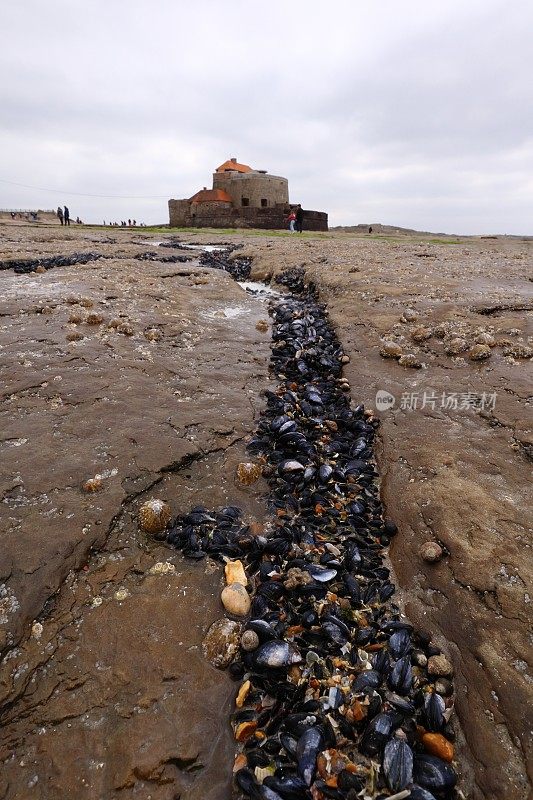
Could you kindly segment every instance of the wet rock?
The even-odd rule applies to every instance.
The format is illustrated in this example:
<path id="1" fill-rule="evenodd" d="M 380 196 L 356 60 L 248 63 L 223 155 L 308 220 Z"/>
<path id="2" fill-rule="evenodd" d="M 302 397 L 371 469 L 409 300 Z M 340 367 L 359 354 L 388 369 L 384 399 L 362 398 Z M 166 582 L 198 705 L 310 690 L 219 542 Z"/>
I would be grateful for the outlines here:
<path id="1" fill-rule="evenodd" d="M 477 344 L 470 348 L 468 354 L 469 358 L 474 361 L 478 361 L 488 359 L 492 354 L 491 349 L 488 345 L 482 344 Z"/>
<path id="2" fill-rule="evenodd" d="M 226 668 L 234 659 L 238 652 L 241 629 L 241 625 L 235 621 L 222 618 L 213 623 L 208 630 L 202 644 L 202 648 L 205 658 L 214 666 L 220 669 Z"/>
<path id="3" fill-rule="evenodd" d="M 513 345 L 505 347 L 503 351 L 504 355 L 512 357 L 518 359 L 528 359 L 533 358 L 533 348 L 527 345 L 523 344 L 513 344 Z"/>
<path id="4" fill-rule="evenodd" d="M 248 581 L 246 575 L 242 562 L 239 560 L 234 561 L 228 561 L 225 565 L 225 577 L 227 585 L 237 584 L 241 584 L 242 586 L 246 586 Z"/>
<path id="5" fill-rule="evenodd" d="M 449 676 L 453 674 L 453 666 L 443 654 L 431 656 L 428 660 L 428 672 L 430 675 L 443 676 Z"/>
<path id="6" fill-rule="evenodd" d="M 388 340 L 381 343 L 380 354 L 383 358 L 390 358 L 399 359 L 402 355 L 403 351 L 400 345 L 393 341 Z"/>
<path id="7" fill-rule="evenodd" d="M 491 347 L 491 348 L 496 346 L 496 338 L 491 334 L 487 332 L 482 332 L 476 336 L 475 340 L 476 344 L 482 344 Z"/>
<path id="8" fill-rule="evenodd" d="M 422 368 L 423 365 L 419 358 L 414 354 L 405 354 L 399 357 L 398 363 L 402 366 L 413 368 L 417 369 Z"/>
<path id="9" fill-rule="evenodd" d="M 144 336 L 148 341 L 153 342 L 160 341 L 162 337 L 162 334 L 160 330 L 156 328 L 150 328 L 144 331 Z"/>
<path id="10" fill-rule="evenodd" d="M 269 330 L 269 326 L 267 321 L 263 320 L 259 320 L 256 324 L 256 328 L 259 332 L 264 333 L 265 333 Z"/>
<path id="11" fill-rule="evenodd" d="M 234 583 L 224 588 L 221 594 L 221 600 L 224 607 L 229 614 L 239 617 L 244 617 L 249 613 L 251 605 L 251 600 L 244 586 L 238 583 Z"/>
<path id="12" fill-rule="evenodd" d="M 100 325 L 103 321 L 103 316 L 97 313 L 93 312 L 88 314 L 84 322 L 89 325 Z"/>
<path id="13" fill-rule="evenodd" d="M 468 349 L 468 343 L 465 338 L 458 337 L 454 337 L 445 343 L 445 353 L 451 356 L 458 355 Z"/>
<path id="14" fill-rule="evenodd" d="M 419 554 L 422 559 L 427 562 L 432 563 L 439 561 L 443 555 L 443 551 L 440 545 L 436 542 L 427 541 L 423 544 L 419 550 Z"/>
<path id="15" fill-rule="evenodd" d="M 284 585 L 289 590 L 310 584 L 313 580 L 309 572 L 296 567 L 293 567 L 288 570 Z"/>
<path id="16" fill-rule="evenodd" d="M 421 740 L 424 747 L 427 752 L 447 762 L 452 762 L 454 755 L 454 749 L 453 744 L 446 739 L 442 734 L 436 733 L 426 733 L 422 735 Z"/>
<path id="17" fill-rule="evenodd" d="M 420 343 L 425 341 L 432 337 L 432 331 L 430 328 L 423 326 L 417 326 L 411 330 L 411 337 L 415 342 Z"/>
<path id="18" fill-rule="evenodd" d="M 166 502 L 159 499 L 152 498 L 143 504 L 139 510 L 139 517 L 140 527 L 145 531 L 153 534 L 163 532 L 170 521 L 171 517 L 171 511 L 169 506 Z"/>
<path id="19" fill-rule="evenodd" d="M 409 309 L 405 309 L 400 318 L 401 323 L 411 323 L 416 320 L 418 316 L 417 312 L 412 309 L 407 308 Z"/>

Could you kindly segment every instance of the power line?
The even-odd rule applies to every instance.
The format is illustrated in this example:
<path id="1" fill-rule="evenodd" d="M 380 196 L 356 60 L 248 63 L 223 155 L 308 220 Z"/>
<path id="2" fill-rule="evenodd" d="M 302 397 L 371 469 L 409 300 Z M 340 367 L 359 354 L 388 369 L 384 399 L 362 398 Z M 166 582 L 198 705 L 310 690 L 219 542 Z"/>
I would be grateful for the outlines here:
<path id="1" fill-rule="evenodd" d="M 77 196 L 108 199 L 125 199 L 129 200 L 142 199 L 168 199 L 168 195 L 152 196 L 131 196 L 115 195 L 93 194 L 84 193 L 60 190 L 34 186 L 15 182 L 0 178 L 0 182 L 3 183 L 29 189 L 54 193 L 70 196 Z"/>

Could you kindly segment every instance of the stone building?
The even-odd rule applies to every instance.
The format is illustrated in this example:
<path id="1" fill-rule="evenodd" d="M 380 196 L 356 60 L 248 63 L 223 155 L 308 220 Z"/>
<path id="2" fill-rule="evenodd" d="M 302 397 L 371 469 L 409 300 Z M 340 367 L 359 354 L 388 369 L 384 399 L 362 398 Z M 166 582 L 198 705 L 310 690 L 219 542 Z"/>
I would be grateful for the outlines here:
<path id="1" fill-rule="evenodd" d="M 238 163 L 236 158 L 231 158 L 216 169 L 213 175 L 213 189 L 205 187 L 188 199 L 176 200 L 169 200 L 170 227 L 256 228 L 269 229 L 287 229 L 286 219 L 292 205 L 289 201 L 288 179 L 268 174 L 265 170 L 255 170 L 247 165 Z M 303 230 L 328 231 L 327 213 L 304 209 Z"/>

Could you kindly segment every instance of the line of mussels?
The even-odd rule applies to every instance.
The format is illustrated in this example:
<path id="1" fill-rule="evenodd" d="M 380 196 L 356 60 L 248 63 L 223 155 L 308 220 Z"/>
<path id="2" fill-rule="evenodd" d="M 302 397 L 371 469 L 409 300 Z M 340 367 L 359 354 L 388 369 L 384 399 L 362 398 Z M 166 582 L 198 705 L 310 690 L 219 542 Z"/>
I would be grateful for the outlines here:
<path id="1" fill-rule="evenodd" d="M 348 383 L 342 378 L 342 363 L 347 361 L 313 286 L 304 284 L 304 270 L 292 269 L 277 280 L 291 291 L 270 306 L 273 323 L 272 369 L 280 382 L 276 392 L 266 391 L 266 407 L 248 447 L 262 465 L 262 473 L 269 485 L 272 522 L 264 535 L 254 535 L 234 505 L 213 513 L 200 506 L 175 520 L 167 540 L 190 558 L 240 559 L 247 567 L 244 578 L 252 597 L 241 584 L 249 614 L 229 673 L 241 682 L 231 722 L 239 749 L 234 768 L 236 788 L 249 797 L 265 800 L 304 800 L 409 797 L 413 800 L 450 800 L 456 796 L 456 774 L 452 766 L 454 733 L 449 721 L 453 705 L 453 686 L 438 666 L 448 663 L 426 633 L 414 630 L 391 599 L 395 590 L 383 558 L 396 526 L 383 518 L 372 448 L 376 422 L 363 406 L 350 407 Z M 203 255 L 201 263 L 239 274 L 246 272 L 246 259 L 239 265 L 220 252 Z"/>
<path id="2" fill-rule="evenodd" d="M 86 264 L 99 259 L 108 259 L 125 258 L 114 254 L 108 255 L 88 252 L 86 253 L 75 253 L 64 256 L 60 255 L 47 257 L 40 257 L 33 259 L 17 259 L 0 261 L 0 270 L 13 269 L 16 274 L 26 274 L 34 272 L 40 267 L 47 270 L 58 267 Z M 183 263 L 192 260 L 193 256 L 179 255 L 171 255 L 163 256 L 157 252 L 147 251 L 130 257 L 136 260 L 147 261 L 156 261 L 166 263 Z"/>

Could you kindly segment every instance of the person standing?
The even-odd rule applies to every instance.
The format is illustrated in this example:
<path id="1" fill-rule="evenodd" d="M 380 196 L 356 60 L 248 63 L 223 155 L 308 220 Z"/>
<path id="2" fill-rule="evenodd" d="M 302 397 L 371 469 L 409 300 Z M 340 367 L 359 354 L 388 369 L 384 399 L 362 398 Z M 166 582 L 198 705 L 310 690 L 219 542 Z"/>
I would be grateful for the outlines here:
<path id="1" fill-rule="evenodd" d="M 298 204 L 296 212 L 296 231 L 300 233 L 302 233 L 303 223 L 303 210 L 300 204 Z"/>
<path id="2" fill-rule="evenodd" d="M 289 224 L 289 228 L 290 232 L 295 232 L 295 227 L 296 215 L 292 208 L 287 218 L 287 220 Z"/>
<path id="3" fill-rule="evenodd" d="M 65 204 L 64 209 L 64 224 L 70 226 L 70 213 L 68 208 Z"/>
<path id="4" fill-rule="evenodd" d="M 63 211 L 61 207 L 59 206 L 56 213 L 61 225 L 63 226 L 64 222 Z"/>

